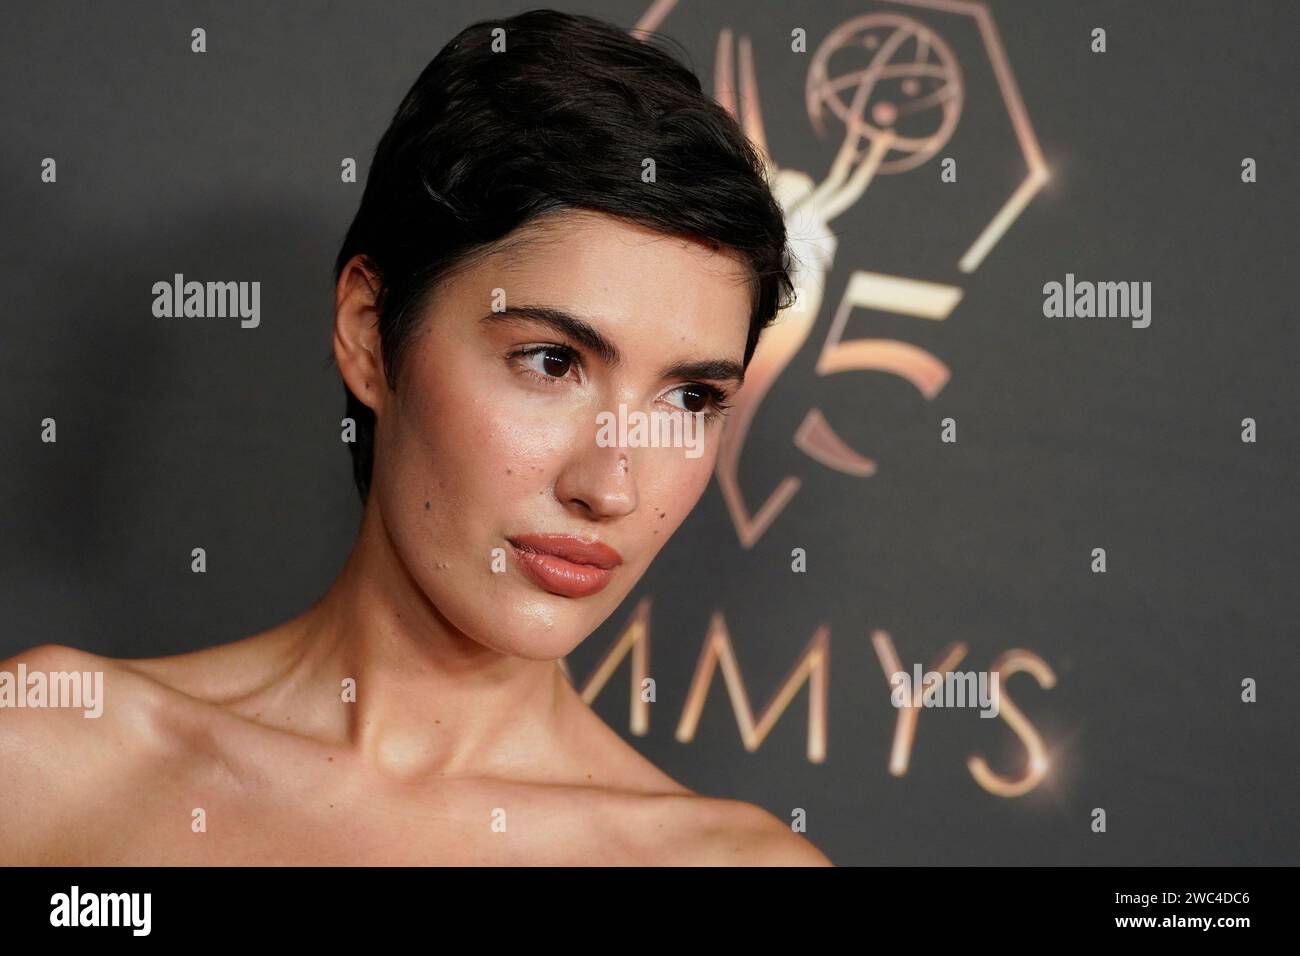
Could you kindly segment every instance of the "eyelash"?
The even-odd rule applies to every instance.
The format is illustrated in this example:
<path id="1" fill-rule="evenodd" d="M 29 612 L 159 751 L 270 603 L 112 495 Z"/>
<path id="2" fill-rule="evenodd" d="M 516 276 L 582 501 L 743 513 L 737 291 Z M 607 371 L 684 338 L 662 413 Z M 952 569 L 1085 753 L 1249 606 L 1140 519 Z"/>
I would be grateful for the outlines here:
<path id="1" fill-rule="evenodd" d="M 711 422 L 725 416 L 732 403 L 726 400 L 727 396 L 725 392 L 717 387 L 703 382 L 689 382 L 677 387 L 693 386 L 702 390 L 709 399 L 711 407 L 703 413 L 705 422 Z M 575 366 L 581 367 L 580 355 L 573 348 L 558 344 L 525 347 L 510 353 L 510 359 L 521 359 L 548 352 L 557 353 L 568 357 Z M 560 385 L 563 379 L 542 374 L 526 366 L 520 365 L 524 372 L 548 385 Z"/>

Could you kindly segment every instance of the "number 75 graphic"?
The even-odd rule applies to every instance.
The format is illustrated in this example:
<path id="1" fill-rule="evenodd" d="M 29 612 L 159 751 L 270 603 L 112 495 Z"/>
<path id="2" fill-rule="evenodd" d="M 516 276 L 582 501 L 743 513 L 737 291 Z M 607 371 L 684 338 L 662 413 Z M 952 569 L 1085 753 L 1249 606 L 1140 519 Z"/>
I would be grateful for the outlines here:
<path id="1" fill-rule="evenodd" d="M 720 441 L 716 475 L 743 549 L 751 548 L 796 494 L 802 481 L 788 474 L 752 514 L 748 508 L 739 483 L 739 463 L 746 436 L 762 399 L 809 337 L 822 303 L 826 278 L 832 268 L 838 241 L 829 223 L 861 198 L 900 139 L 893 129 L 872 127 L 862 118 L 873 84 L 860 82 L 846 113 L 844 138 L 825 178 L 819 182 L 800 170 L 778 167 L 768 148 L 758 98 L 750 42 L 743 36 L 739 44 L 740 64 L 733 64 L 731 30 L 724 29 L 719 38 L 714 97 L 741 123 L 763 161 L 773 194 L 784 211 L 795 299 L 763 333 Z M 841 340 L 848 317 L 854 306 L 937 320 L 945 319 L 963 297 L 960 287 L 860 271 L 852 273 L 815 368 L 819 377 L 850 371 L 882 371 L 905 377 L 929 400 L 941 391 L 950 377 L 949 369 L 931 353 L 902 341 L 887 339 Z M 813 459 L 850 475 L 874 475 L 876 464 L 844 443 L 818 408 L 813 407 L 796 431 L 794 443 Z M 740 74 L 739 91 L 731 77 Z"/>
<path id="2" fill-rule="evenodd" d="M 945 319 L 963 296 L 961 288 L 862 271 L 852 273 L 814 370 L 820 376 L 852 371 L 881 371 L 900 376 L 915 386 L 928 401 L 943 389 L 951 375 L 946 365 L 926 350 L 898 340 L 875 338 L 842 340 L 845 325 L 853 307 L 877 309 L 934 320 Z M 821 290 L 799 285 L 795 300 L 763 334 L 721 440 L 716 475 L 743 549 L 752 548 L 797 492 L 802 481 L 794 475 L 785 476 L 752 515 L 745 502 L 738 478 L 739 459 L 750 424 L 766 393 L 808 338 L 821 298 Z M 794 444 L 815 460 L 850 475 L 869 476 L 876 471 L 876 463 L 842 442 L 819 408 L 811 407 L 795 434 Z"/>

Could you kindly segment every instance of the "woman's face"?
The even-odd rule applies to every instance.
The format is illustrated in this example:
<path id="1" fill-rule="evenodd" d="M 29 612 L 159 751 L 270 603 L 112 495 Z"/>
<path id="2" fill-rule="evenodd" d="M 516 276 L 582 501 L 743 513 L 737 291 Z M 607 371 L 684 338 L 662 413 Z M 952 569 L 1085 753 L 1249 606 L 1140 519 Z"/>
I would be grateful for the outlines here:
<path id="1" fill-rule="evenodd" d="M 403 359 L 396 392 L 370 388 L 377 412 L 372 498 L 401 562 L 442 616 L 470 638 L 499 651 L 535 660 L 564 656 L 612 613 L 701 497 L 714 467 L 724 421 L 712 389 L 727 403 L 736 393 L 748 328 L 751 302 L 738 258 L 593 212 L 577 210 L 534 222 L 515 235 L 539 240 L 493 256 L 450 278 L 432 299 Z M 651 414 L 679 430 L 659 433 L 669 447 L 646 447 L 649 431 L 637 442 L 633 425 Z M 618 553 L 612 568 L 609 554 L 569 551 L 568 560 L 539 553 L 567 542 L 600 543 Z"/>

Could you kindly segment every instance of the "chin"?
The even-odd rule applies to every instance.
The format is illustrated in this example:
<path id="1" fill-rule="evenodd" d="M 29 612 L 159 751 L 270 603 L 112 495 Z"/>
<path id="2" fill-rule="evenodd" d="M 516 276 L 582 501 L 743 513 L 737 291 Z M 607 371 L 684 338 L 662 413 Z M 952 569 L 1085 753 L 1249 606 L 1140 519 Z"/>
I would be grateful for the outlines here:
<path id="1" fill-rule="evenodd" d="M 533 661 L 550 661 L 565 657 L 584 640 L 612 613 L 613 606 L 593 619 L 591 608 L 564 607 L 577 602 L 557 596 L 539 595 L 519 604 L 504 618 L 491 622 L 481 630 L 470 632 L 480 644 L 500 653 Z"/>
<path id="2" fill-rule="evenodd" d="M 509 640 L 504 641 L 481 642 L 499 653 L 532 661 L 554 661 L 565 657 L 588 636 L 588 632 L 565 629 L 561 631 L 529 630 L 524 626 L 513 632 Z"/>

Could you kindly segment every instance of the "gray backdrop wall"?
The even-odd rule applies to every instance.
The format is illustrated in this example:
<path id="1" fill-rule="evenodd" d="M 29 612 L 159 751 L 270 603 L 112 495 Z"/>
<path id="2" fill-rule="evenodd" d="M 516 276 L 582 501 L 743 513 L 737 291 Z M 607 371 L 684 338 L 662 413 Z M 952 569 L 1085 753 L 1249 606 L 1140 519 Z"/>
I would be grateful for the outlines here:
<path id="1" fill-rule="evenodd" d="M 657 696 L 644 737 L 629 730 L 627 662 L 592 705 L 651 759 L 699 792 L 756 801 L 781 817 L 806 809 L 809 836 L 838 863 L 1236 864 L 1297 862 L 1297 391 L 1294 4 L 1183 2 L 795 3 L 679 0 L 659 29 L 684 43 L 709 90 L 720 30 L 751 42 L 769 144 L 777 164 L 824 180 L 845 130 L 830 117 L 819 138 L 804 100 L 810 63 L 833 29 L 870 14 L 858 38 L 920 23 L 944 41 L 964 91 L 956 126 L 915 169 L 881 176 L 831 225 L 839 241 L 815 327 L 763 399 L 744 448 L 738 479 L 751 513 L 787 475 L 802 485 L 752 547 L 742 547 L 717 482 L 621 609 L 567 660 L 581 683 L 647 597 Z M 332 259 L 358 202 L 373 146 L 405 90 L 444 42 L 468 23 L 535 4 L 460 1 L 416 3 L 45 3 L 9 9 L 1 41 L 4 313 L 0 354 L 4 448 L 0 658 L 47 641 L 121 657 L 156 656 L 240 638 L 295 614 L 323 592 L 344 560 L 360 515 L 339 430 L 342 391 L 329 359 Z M 1051 669 L 1053 687 L 1017 673 L 1005 687 L 1048 751 L 1050 771 L 1025 794 L 1010 797 L 978 782 L 967 761 L 980 754 L 1000 777 L 1024 774 L 1027 750 L 1009 722 L 968 711 L 922 711 L 905 774 L 889 772 L 896 715 L 871 635 L 886 633 L 907 669 L 956 641 L 967 646 L 962 668 L 989 668 L 1003 652 L 1020 648 Z M 862 271 L 956 288 L 961 299 L 940 322 L 870 304 L 852 309 L 842 337 L 896 339 L 931 354 L 950 375 L 932 398 L 889 371 L 816 374 L 817 359 L 851 277 Z M 804 684 L 754 751 L 745 748 L 722 676 L 716 676 L 689 742 L 676 735 L 713 613 L 723 615 L 756 715 L 768 705 L 820 627 L 830 636 L 824 760 L 808 758 L 809 688 Z M 261 325 L 154 318 L 151 286 L 172 276 L 261 281 Z M 1044 285 L 1077 279 L 1151 283 L 1151 322 L 1044 316 Z M 1026 129 L 1052 173 L 973 269 L 960 260 L 1027 175 Z M 816 461 L 793 442 L 812 407 L 877 471 L 861 477 Z M 632 27 L 649 0 L 554 4 Z M 988 38 L 991 23 L 1022 105 L 1021 125 Z M 358 159 L 360 182 L 340 182 L 342 158 Z M 191 574 L 189 550 L 203 544 L 208 573 Z M 41 183 L 42 158 L 58 158 L 58 184 Z M 192 27 L 207 29 L 208 53 L 190 53 Z M 58 419 L 58 443 L 40 441 L 43 418 Z M 793 28 L 806 29 L 808 53 L 791 52 Z M 1258 702 L 1241 701 L 1243 678 L 1258 681 Z M 1107 833 L 1091 831 L 1093 808 L 1107 809 Z M 940 441 L 942 419 L 956 420 L 958 442 Z M 943 158 L 957 159 L 957 182 L 941 181 Z M 1258 182 L 1242 182 L 1243 158 L 1257 161 Z M 807 572 L 791 571 L 792 549 L 806 549 Z M 1094 27 L 1107 30 L 1107 52 L 1092 52 Z M 1257 441 L 1242 442 L 1242 419 L 1256 420 Z M 1106 573 L 1093 572 L 1093 548 L 1106 549 Z"/>

